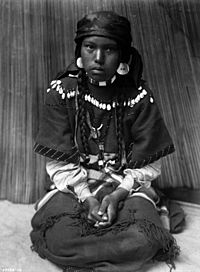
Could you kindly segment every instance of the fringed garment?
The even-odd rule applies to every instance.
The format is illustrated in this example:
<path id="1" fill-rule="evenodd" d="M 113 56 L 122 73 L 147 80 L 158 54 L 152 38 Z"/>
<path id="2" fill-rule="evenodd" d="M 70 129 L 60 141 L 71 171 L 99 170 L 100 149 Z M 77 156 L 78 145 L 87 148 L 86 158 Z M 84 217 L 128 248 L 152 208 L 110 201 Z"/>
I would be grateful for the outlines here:
<path id="1" fill-rule="evenodd" d="M 133 272 L 141 268 L 143 264 L 150 260 L 157 260 L 164 261 L 174 268 L 174 261 L 179 252 L 179 248 L 171 234 L 163 226 L 156 208 L 150 200 L 137 196 L 127 198 L 124 202 L 120 203 L 117 218 L 113 225 L 107 228 L 96 228 L 87 221 L 87 207 L 77 199 L 74 194 L 57 191 L 36 213 L 32 220 L 32 230 L 31 235 L 32 247 L 42 258 L 46 258 L 67 271 L 122 272 Z M 125 168 L 133 169 L 145 166 L 174 151 L 174 146 L 154 100 L 152 93 L 144 83 L 137 88 L 133 87 L 124 80 L 119 82 L 117 78 L 113 85 L 117 93 L 123 90 L 127 95 L 126 103 L 124 103 L 123 130 Z M 43 118 L 40 127 L 35 146 L 35 151 L 42 155 L 61 162 L 81 164 L 86 167 L 95 169 L 96 163 L 84 161 L 84 149 L 81 142 L 80 131 L 77 121 L 77 77 L 68 73 L 57 78 L 46 92 Z M 92 106 L 98 118 L 102 115 L 103 129 L 106 129 L 104 141 L 104 152 L 108 154 L 116 154 L 118 148 L 116 134 L 116 121 L 113 114 L 109 117 L 111 112 L 115 112 L 117 104 L 105 101 L 100 105 L 96 98 L 90 101 L 87 95 L 88 112 Z M 98 156 L 98 147 L 90 137 L 91 132 L 89 125 L 85 127 L 91 156 Z M 125 86 L 120 85 L 123 81 Z"/>
<path id="2" fill-rule="evenodd" d="M 118 218 L 111 227 L 105 228 L 96 228 L 87 222 L 87 207 L 83 204 L 78 203 L 76 198 L 71 194 L 58 192 L 36 213 L 32 220 L 33 231 L 31 233 L 31 237 L 33 244 L 32 249 L 36 251 L 42 258 L 46 258 L 58 265 L 67 271 L 83 271 L 106 272 L 132 272 L 141 269 L 142 265 L 151 259 L 155 260 L 164 261 L 174 267 L 174 261 L 179 252 L 179 248 L 171 234 L 166 230 L 163 227 L 158 214 L 154 206 L 148 200 L 138 197 L 128 198 L 123 204 L 118 213 Z"/>

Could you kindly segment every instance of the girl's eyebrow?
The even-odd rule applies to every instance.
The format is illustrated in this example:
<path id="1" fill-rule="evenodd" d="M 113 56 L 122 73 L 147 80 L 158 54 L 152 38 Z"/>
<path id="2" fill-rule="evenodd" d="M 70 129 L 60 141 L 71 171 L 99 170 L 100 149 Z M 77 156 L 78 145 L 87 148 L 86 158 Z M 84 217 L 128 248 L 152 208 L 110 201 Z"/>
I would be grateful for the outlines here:
<path id="1" fill-rule="evenodd" d="M 118 45 L 114 43 L 107 43 L 104 45 L 109 46 L 118 47 Z"/>
<path id="2" fill-rule="evenodd" d="M 91 41 L 82 41 L 84 42 L 81 44 L 85 45 L 89 45 L 87 44 L 92 45 L 96 46 L 96 43 Z"/>

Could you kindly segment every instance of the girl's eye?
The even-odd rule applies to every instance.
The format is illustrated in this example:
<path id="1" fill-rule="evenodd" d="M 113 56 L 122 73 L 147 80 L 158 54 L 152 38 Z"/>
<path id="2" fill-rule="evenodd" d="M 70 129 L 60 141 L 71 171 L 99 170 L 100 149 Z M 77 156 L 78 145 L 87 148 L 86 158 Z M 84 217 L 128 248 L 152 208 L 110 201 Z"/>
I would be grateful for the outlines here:
<path id="1" fill-rule="evenodd" d="M 116 49 L 118 48 L 112 47 L 107 47 L 106 50 L 107 53 L 112 53 L 118 50 Z"/>
<path id="2" fill-rule="evenodd" d="M 106 52 L 110 53 L 112 50 L 112 48 L 106 48 Z"/>
<path id="3" fill-rule="evenodd" d="M 85 44 L 85 48 L 89 50 L 93 50 L 94 49 L 94 45 L 90 44 Z"/>

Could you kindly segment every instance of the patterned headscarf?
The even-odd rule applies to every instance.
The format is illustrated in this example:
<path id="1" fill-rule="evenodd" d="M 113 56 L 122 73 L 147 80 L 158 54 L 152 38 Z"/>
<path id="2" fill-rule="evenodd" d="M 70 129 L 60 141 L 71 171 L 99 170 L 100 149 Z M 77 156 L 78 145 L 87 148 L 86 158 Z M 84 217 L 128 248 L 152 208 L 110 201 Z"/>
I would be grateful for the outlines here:
<path id="1" fill-rule="evenodd" d="M 131 34 L 131 30 L 130 23 L 128 19 L 113 12 L 109 11 L 99 11 L 87 15 L 80 20 L 77 24 L 77 30 L 75 40 L 78 46 L 82 42 L 83 38 L 91 36 L 100 36 L 110 38 L 115 40 L 119 45 L 122 51 L 122 56 L 125 62 L 129 57 L 132 39 Z"/>

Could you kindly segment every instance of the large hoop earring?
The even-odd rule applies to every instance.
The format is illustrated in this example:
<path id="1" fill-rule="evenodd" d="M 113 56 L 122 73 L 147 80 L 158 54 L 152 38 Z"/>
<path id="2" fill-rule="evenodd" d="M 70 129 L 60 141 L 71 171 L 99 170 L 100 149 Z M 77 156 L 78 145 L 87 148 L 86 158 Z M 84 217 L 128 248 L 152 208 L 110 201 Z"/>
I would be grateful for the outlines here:
<path id="1" fill-rule="evenodd" d="M 118 66 L 117 73 L 120 75 L 124 75 L 128 74 L 129 70 L 129 65 L 126 63 L 120 63 L 119 68 Z"/>
<path id="2" fill-rule="evenodd" d="M 82 59 L 80 56 L 78 59 L 77 57 L 76 63 L 77 67 L 81 69 L 83 68 L 83 64 Z"/>

